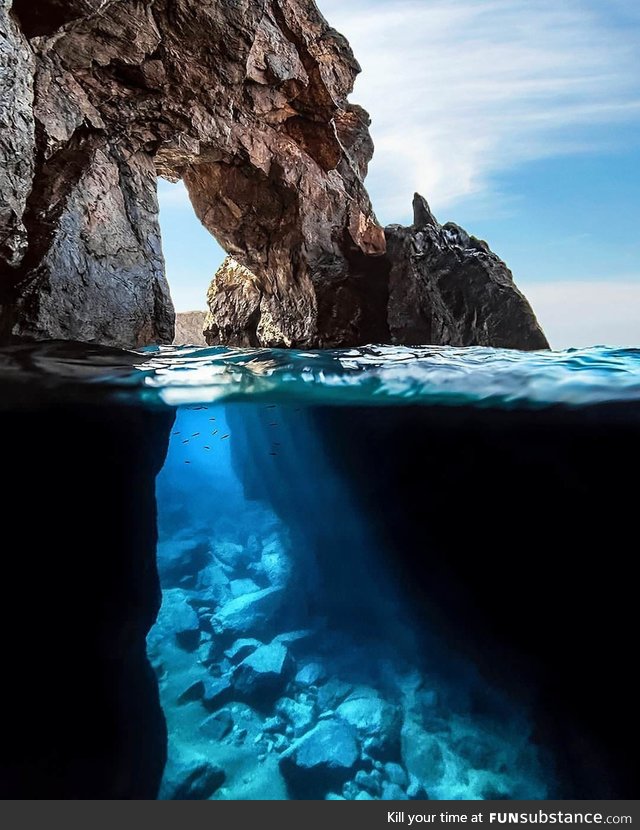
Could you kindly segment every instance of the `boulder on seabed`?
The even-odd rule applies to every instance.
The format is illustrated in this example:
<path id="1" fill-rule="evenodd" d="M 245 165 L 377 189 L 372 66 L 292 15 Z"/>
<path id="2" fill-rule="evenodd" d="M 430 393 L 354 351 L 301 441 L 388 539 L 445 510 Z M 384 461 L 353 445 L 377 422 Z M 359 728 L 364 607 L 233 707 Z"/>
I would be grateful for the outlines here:
<path id="1" fill-rule="evenodd" d="M 437 738 L 424 730 L 419 723 L 407 718 L 403 724 L 401 737 L 402 761 L 412 781 L 419 782 L 428 789 L 439 784 L 445 774 L 445 765 L 443 753 L 440 743 Z"/>
<path id="2" fill-rule="evenodd" d="M 322 685 L 318 690 L 317 702 L 321 711 L 332 710 L 350 694 L 354 687 L 336 678 L 331 678 L 328 682 Z"/>
<path id="3" fill-rule="evenodd" d="M 285 550 L 281 538 L 276 538 L 266 544 L 262 551 L 261 560 L 261 564 L 262 570 L 272 588 L 283 588 L 287 586 L 290 580 L 292 571 L 292 564 L 290 556 Z"/>
<path id="4" fill-rule="evenodd" d="M 200 679 L 193 682 L 191 682 L 187 688 L 182 692 L 178 698 L 178 704 L 184 704 L 196 701 L 201 700 L 205 692 L 205 683 Z"/>
<path id="5" fill-rule="evenodd" d="M 229 701 L 233 696 L 233 686 L 231 678 L 228 674 L 218 678 L 209 678 L 204 681 L 204 693 L 202 697 L 203 706 L 210 711 L 214 711 Z"/>
<path id="6" fill-rule="evenodd" d="M 247 578 L 242 579 L 235 579 L 230 582 L 229 587 L 232 597 L 237 598 L 242 596 L 260 591 L 260 587 L 252 580 Z"/>
<path id="7" fill-rule="evenodd" d="M 238 664 L 258 648 L 264 645 L 259 640 L 252 638 L 240 638 L 234 642 L 232 646 L 224 652 L 225 657 L 233 664 Z"/>
<path id="8" fill-rule="evenodd" d="M 223 709 L 207 718 L 199 727 L 200 732 L 206 737 L 216 742 L 221 741 L 230 734 L 234 726 L 234 720 L 232 715 L 227 709 Z"/>
<path id="9" fill-rule="evenodd" d="M 207 564 L 209 557 L 207 542 L 200 539 L 188 538 L 171 538 L 158 543 L 157 550 L 157 556 L 158 570 L 162 585 L 168 587 L 190 587 L 194 585 L 198 574 Z"/>
<path id="10" fill-rule="evenodd" d="M 307 732 L 313 725 L 315 721 L 315 711 L 314 706 L 310 703 L 299 702 L 290 698 L 283 698 L 277 702 L 275 708 L 276 712 L 292 727 L 294 737 L 298 738 Z"/>
<path id="11" fill-rule="evenodd" d="M 244 546 L 230 541 L 222 540 L 212 542 L 212 552 L 214 556 L 224 567 L 229 572 L 235 572 L 244 568 L 248 565 L 251 559 L 250 553 Z"/>
<path id="12" fill-rule="evenodd" d="M 196 587 L 198 591 L 204 594 L 209 600 L 213 600 L 217 605 L 225 602 L 232 598 L 229 578 L 225 572 L 223 566 L 214 560 L 210 560 L 209 564 L 199 573 Z"/>
<path id="13" fill-rule="evenodd" d="M 222 769 L 208 760 L 204 755 L 188 750 L 170 744 L 170 751 L 159 795 L 159 800 L 207 800 L 214 794 L 225 781 L 225 774 Z"/>
<path id="14" fill-rule="evenodd" d="M 287 681 L 291 666 L 291 659 L 285 646 L 275 643 L 260 647 L 243 660 L 235 669 L 233 677 L 233 683 L 235 692 L 244 698 L 254 700 L 258 704 L 279 693 Z"/>
<path id="15" fill-rule="evenodd" d="M 407 787 L 409 783 L 408 775 L 407 774 L 403 767 L 396 763 L 392 762 L 387 762 L 384 766 L 385 774 L 390 783 L 395 784 L 403 788 Z"/>
<path id="16" fill-rule="evenodd" d="M 323 665 L 317 662 L 311 662 L 304 665 L 297 673 L 295 677 L 295 682 L 304 686 L 317 686 L 326 676 L 326 671 Z"/>
<path id="17" fill-rule="evenodd" d="M 275 613 L 282 602 L 283 594 L 282 590 L 275 588 L 269 588 L 236 598 L 225 604 L 211 619 L 212 629 L 216 635 L 245 635 L 260 634 L 271 625 Z"/>
<path id="18" fill-rule="evenodd" d="M 381 800 L 389 801 L 408 800 L 408 797 L 405 791 L 395 783 L 386 782 L 383 784 L 382 791 Z"/>
<path id="19" fill-rule="evenodd" d="M 343 783 L 350 778 L 358 761 L 359 755 L 355 729 L 343 720 L 334 719 L 323 721 L 297 740 L 280 757 L 280 768 L 289 788 L 292 797 L 306 799 L 323 799 L 327 793 L 341 789 Z"/>
<path id="20" fill-rule="evenodd" d="M 337 707 L 336 714 L 354 727 L 360 739 L 364 741 L 364 748 L 369 756 L 382 759 L 391 759 L 399 757 L 401 721 L 400 711 L 397 707 L 374 694 L 368 695 L 355 693 Z"/>
<path id="21" fill-rule="evenodd" d="M 163 591 L 162 598 L 162 604 L 157 623 L 150 635 L 149 643 L 158 646 L 166 638 L 173 635 L 180 647 L 188 651 L 194 651 L 198 647 L 200 640 L 200 622 L 198 616 L 188 601 L 188 594 L 180 588 L 174 588 Z"/>

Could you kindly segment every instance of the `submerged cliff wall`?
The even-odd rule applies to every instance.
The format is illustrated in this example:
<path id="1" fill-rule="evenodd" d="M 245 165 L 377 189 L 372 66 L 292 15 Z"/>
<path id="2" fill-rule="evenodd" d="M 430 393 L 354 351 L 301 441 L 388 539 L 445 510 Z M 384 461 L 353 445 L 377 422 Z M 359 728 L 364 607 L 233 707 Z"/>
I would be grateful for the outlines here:
<path id="1" fill-rule="evenodd" d="M 127 405 L 107 405 L 95 391 L 75 400 L 60 383 L 38 371 L 51 355 L 27 351 L 3 355 L 0 426 L 3 457 L 12 482 L 3 498 L 4 515 L 15 532 L 4 546 L 3 577 L 6 588 L 0 610 L 5 677 L 0 694 L 3 739 L 0 751 L 0 798 L 45 799 L 147 799 L 156 797 L 166 758 L 166 730 L 155 677 L 147 660 L 145 639 L 160 607 L 160 591 L 155 560 L 157 539 L 154 482 L 163 462 L 174 415 L 171 411 L 153 411 Z M 82 364 L 85 356 L 81 351 L 59 351 L 53 357 Z"/>

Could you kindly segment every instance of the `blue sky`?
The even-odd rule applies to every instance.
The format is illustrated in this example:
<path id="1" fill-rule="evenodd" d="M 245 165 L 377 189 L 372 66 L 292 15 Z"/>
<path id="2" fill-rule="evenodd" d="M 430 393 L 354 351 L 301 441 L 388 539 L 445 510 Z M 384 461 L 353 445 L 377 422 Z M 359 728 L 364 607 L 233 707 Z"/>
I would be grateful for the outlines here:
<path id="1" fill-rule="evenodd" d="M 328 20 L 348 37 L 363 68 L 352 99 L 370 110 L 376 153 L 367 183 L 380 221 L 410 223 L 412 194 L 416 189 L 426 196 L 440 221 L 454 220 L 487 241 L 511 266 L 519 286 L 528 294 L 555 348 L 600 344 L 640 346 L 640 15 L 638 0 L 384 0 L 320 0 L 319 5 Z M 160 182 L 161 218 L 169 279 L 178 310 L 204 308 L 206 288 L 224 254 L 194 217 L 183 187 Z"/>

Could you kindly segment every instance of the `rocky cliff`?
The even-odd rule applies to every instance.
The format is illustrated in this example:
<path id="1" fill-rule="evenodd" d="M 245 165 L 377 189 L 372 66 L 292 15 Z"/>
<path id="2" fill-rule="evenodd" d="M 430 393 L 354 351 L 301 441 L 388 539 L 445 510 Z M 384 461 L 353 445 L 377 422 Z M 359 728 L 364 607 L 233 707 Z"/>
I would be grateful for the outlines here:
<path id="1" fill-rule="evenodd" d="M 360 289 L 356 307 L 343 306 L 334 298 L 340 298 L 345 285 L 336 285 L 331 296 L 331 325 L 320 325 L 310 345 L 328 348 L 375 342 L 410 345 L 487 346 L 527 350 L 548 349 L 548 343 L 527 300 L 518 289 L 506 264 L 488 248 L 487 243 L 472 236 L 454 223 L 440 224 L 433 215 L 425 199 L 417 194 L 414 199 L 414 224 L 408 228 L 395 225 L 385 228 L 387 254 L 369 262 L 366 275 L 351 284 L 351 290 Z M 204 327 L 205 338 L 210 345 L 265 346 L 277 347 L 299 345 L 290 324 L 291 320 L 265 302 L 266 290 L 264 282 L 229 256 L 215 275 L 208 293 L 209 310 Z"/>
<path id="2" fill-rule="evenodd" d="M 177 345 L 206 345 L 206 341 L 203 334 L 204 323 L 206 314 L 202 311 L 194 311 L 190 312 L 180 312 L 176 314 L 176 322 L 174 343 Z"/>
<path id="3" fill-rule="evenodd" d="M 273 344 L 306 346 L 347 345 L 390 337 L 385 233 L 378 225 L 363 183 L 373 150 L 367 112 L 347 101 L 359 68 L 346 40 L 328 25 L 311 0 L 39 0 L 0 1 L 0 337 L 73 339 L 128 347 L 173 340 L 174 316 L 165 275 L 158 221 L 156 176 L 185 181 L 197 216 L 237 261 L 258 277 L 260 326 Z"/>

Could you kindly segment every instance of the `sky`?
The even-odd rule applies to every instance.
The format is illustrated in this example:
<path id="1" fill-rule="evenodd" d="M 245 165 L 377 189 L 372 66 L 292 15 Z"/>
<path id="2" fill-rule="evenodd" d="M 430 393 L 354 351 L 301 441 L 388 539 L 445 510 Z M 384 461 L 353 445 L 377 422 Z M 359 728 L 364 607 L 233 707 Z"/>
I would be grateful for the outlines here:
<path id="1" fill-rule="evenodd" d="M 319 0 L 318 6 L 333 26 L 347 36 L 363 69 L 351 99 L 369 109 L 376 151 L 367 183 L 380 222 L 410 224 L 413 192 L 424 194 L 440 221 L 454 221 L 488 242 L 512 269 L 518 285 L 528 296 L 554 348 L 640 345 L 640 14 L 638 0 L 351 0 Z M 204 308 L 207 287 L 224 254 L 194 216 L 184 187 L 160 181 L 161 220 L 168 275 L 178 311 Z"/>

